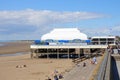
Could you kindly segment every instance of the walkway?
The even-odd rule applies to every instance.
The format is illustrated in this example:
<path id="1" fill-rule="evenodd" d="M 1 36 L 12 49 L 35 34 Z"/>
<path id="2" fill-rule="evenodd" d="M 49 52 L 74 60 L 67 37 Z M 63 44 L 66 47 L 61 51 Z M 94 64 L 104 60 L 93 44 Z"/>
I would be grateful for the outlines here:
<path id="1" fill-rule="evenodd" d="M 76 66 L 69 72 L 66 74 L 65 73 L 64 80 L 89 80 L 96 66 L 96 64 L 92 64 L 91 65 L 90 60 L 86 60 L 82 62 L 81 62 Z M 83 67 L 83 62 L 86 62 L 86 67 Z M 97 57 L 97 62 L 100 58 L 101 57 Z"/>

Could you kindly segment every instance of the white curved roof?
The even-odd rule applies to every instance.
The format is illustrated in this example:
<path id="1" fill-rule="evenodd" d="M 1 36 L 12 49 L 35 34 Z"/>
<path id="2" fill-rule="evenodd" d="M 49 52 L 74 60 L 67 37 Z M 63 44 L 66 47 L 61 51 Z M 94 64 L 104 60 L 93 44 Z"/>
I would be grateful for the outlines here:
<path id="1" fill-rule="evenodd" d="M 52 31 L 48 33 L 43 35 L 41 38 L 41 40 L 53 39 L 54 40 L 72 40 L 76 39 L 87 40 L 87 35 L 83 33 L 82 33 L 76 28 L 56 28 L 58 29 L 53 29 Z"/>

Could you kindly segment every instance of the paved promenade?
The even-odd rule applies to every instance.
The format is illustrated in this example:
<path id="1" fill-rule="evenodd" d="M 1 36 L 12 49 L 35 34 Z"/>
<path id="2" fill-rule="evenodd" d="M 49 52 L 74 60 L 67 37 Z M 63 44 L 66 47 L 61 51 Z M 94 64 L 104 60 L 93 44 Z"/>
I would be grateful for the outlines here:
<path id="1" fill-rule="evenodd" d="M 92 64 L 91 65 L 90 60 L 86 60 L 82 62 L 81 62 L 76 66 L 69 72 L 66 74 L 65 73 L 64 80 L 89 80 L 96 66 L 97 65 L 99 64 Z M 83 62 L 87 63 L 86 64 L 86 67 L 83 67 Z M 97 57 L 97 62 L 100 58 L 101 57 Z"/>

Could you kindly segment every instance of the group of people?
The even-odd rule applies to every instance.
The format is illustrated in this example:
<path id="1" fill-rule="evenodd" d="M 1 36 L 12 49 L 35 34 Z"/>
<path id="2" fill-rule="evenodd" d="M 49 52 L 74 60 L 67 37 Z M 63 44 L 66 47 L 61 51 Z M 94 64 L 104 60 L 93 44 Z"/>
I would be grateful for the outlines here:
<path id="1" fill-rule="evenodd" d="M 97 64 L 97 60 L 96 57 L 93 57 L 93 58 L 90 63 L 93 64 Z M 83 67 L 86 67 L 86 62 L 83 62 Z"/>
<path id="2" fill-rule="evenodd" d="M 63 75 L 57 72 L 59 71 L 55 70 L 54 73 L 54 80 L 58 80 L 63 78 Z"/>
<path id="3" fill-rule="evenodd" d="M 54 75 L 53 76 L 54 80 L 58 80 L 63 78 L 63 75 L 57 72 L 59 71 L 55 70 L 54 71 Z M 52 80 L 49 76 L 47 80 Z"/>
<path id="4" fill-rule="evenodd" d="M 61 74 L 57 75 L 55 73 L 54 78 L 54 80 L 58 80 L 63 78 L 63 76 Z"/>
<path id="5" fill-rule="evenodd" d="M 114 47 L 108 46 L 107 50 L 108 48 L 108 52 L 112 53 L 113 54 L 120 54 L 120 46 L 116 46 Z"/>
<path id="6" fill-rule="evenodd" d="M 97 64 L 97 60 L 96 57 L 93 57 L 93 59 L 91 61 L 92 64 Z"/>
<path id="7" fill-rule="evenodd" d="M 27 65 L 17 65 L 16 68 L 20 68 L 27 67 Z"/>

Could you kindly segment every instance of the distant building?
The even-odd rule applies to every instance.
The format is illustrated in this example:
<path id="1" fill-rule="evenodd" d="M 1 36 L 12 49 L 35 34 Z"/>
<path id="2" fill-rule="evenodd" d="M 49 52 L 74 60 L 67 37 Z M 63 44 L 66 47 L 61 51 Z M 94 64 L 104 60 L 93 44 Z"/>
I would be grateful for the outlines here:
<path id="1" fill-rule="evenodd" d="M 92 44 L 97 45 L 105 45 L 110 44 L 115 45 L 116 41 L 116 37 L 114 36 L 94 36 L 96 37 L 91 37 Z"/>

